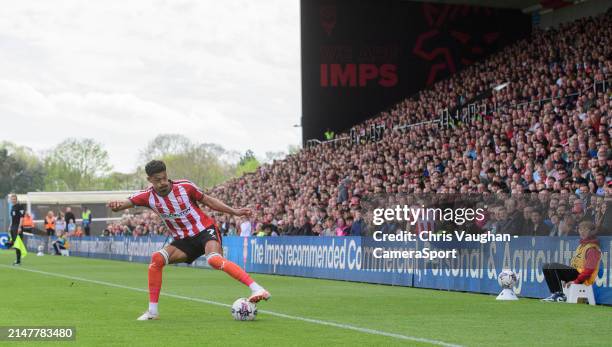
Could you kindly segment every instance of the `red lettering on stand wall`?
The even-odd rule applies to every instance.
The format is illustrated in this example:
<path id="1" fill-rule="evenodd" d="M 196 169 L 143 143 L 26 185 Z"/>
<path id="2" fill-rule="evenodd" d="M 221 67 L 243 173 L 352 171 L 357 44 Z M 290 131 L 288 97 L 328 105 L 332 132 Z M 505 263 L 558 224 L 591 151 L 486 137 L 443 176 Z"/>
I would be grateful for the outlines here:
<path id="1" fill-rule="evenodd" d="M 395 64 L 383 64 L 380 68 L 380 73 L 381 79 L 379 80 L 379 84 L 384 87 L 393 87 L 398 84 L 397 67 Z"/>
<path id="2" fill-rule="evenodd" d="M 348 86 L 352 87 L 356 86 L 357 77 L 357 73 L 356 64 L 346 64 L 343 71 L 341 64 L 331 64 L 330 78 L 332 87 L 344 86 Z"/>
<path id="3" fill-rule="evenodd" d="M 386 88 L 393 87 L 398 84 L 397 65 L 393 64 L 384 64 L 380 65 L 372 64 L 320 64 L 320 83 L 321 87 L 365 87 L 375 82 L 379 85 Z"/>

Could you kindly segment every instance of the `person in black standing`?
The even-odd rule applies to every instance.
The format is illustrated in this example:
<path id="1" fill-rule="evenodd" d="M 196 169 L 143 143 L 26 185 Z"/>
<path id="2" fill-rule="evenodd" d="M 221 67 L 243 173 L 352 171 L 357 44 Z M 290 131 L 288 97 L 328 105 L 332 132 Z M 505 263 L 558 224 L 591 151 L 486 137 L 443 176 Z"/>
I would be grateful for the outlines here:
<path id="1" fill-rule="evenodd" d="M 24 205 L 18 203 L 17 194 L 11 194 L 10 199 L 12 207 L 10 212 L 11 218 L 11 224 L 10 228 L 11 238 L 11 246 L 14 245 L 17 236 L 21 236 L 22 231 L 21 228 L 21 224 L 22 220 L 25 215 L 26 210 Z M 13 265 L 21 265 L 21 252 L 19 249 L 15 249 L 16 253 L 16 260 Z"/>
<path id="2" fill-rule="evenodd" d="M 76 220 L 75 216 L 71 210 L 70 206 L 66 208 L 65 216 L 65 220 L 68 232 L 71 229 L 68 227 L 71 223 L 75 225 L 76 225 Z"/>

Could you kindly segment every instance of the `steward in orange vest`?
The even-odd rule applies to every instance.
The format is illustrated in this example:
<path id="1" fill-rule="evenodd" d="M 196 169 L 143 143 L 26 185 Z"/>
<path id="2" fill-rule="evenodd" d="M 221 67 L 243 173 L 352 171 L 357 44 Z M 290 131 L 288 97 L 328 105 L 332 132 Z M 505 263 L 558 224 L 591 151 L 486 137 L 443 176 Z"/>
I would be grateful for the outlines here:
<path id="1" fill-rule="evenodd" d="M 33 230 L 34 224 L 33 219 L 30 213 L 26 212 L 22 220 L 21 226 L 23 231 L 30 232 Z"/>
<path id="2" fill-rule="evenodd" d="M 572 258 L 569 266 L 557 263 L 548 263 L 543 265 L 543 271 L 546 282 L 552 294 L 542 301 L 565 302 L 566 298 L 562 291 L 562 280 L 566 286 L 573 284 L 583 284 L 588 286 L 593 284 L 597 278 L 601 256 L 601 252 L 598 239 L 595 237 L 596 229 L 593 223 L 589 221 L 580 222 L 578 229 L 580 236 L 580 243 L 576 250 L 575 254 Z"/>
<path id="3" fill-rule="evenodd" d="M 54 236 L 55 234 L 55 229 L 56 219 L 52 211 L 48 211 L 47 216 L 45 218 L 45 229 L 47 233 L 48 236 Z"/>

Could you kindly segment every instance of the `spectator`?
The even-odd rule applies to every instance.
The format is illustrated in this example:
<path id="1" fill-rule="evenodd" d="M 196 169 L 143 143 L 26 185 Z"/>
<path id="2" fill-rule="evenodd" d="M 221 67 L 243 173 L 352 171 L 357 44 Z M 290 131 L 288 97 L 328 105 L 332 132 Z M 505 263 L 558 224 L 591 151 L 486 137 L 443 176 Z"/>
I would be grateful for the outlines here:
<path id="1" fill-rule="evenodd" d="M 77 226 L 75 230 L 74 235 L 71 236 L 78 237 L 82 237 L 84 235 L 83 228 L 81 226 Z"/>
<path id="2" fill-rule="evenodd" d="M 90 236 L 90 231 L 92 220 L 92 215 L 91 211 L 88 207 L 84 207 L 82 214 L 82 226 L 84 230 L 84 232 L 86 236 Z"/>
<path id="3" fill-rule="evenodd" d="M 65 250 L 66 248 L 66 238 L 65 233 L 61 233 L 55 241 L 53 241 L 52 245 L 54 249 L 55 253 L 55 255 L 61 255 L 61 250 Z"/>
<path id="4" fill-rule="evenodd" d="M 598 229 L 598 235 L 612 235 L 612 195 L 604 198 L 602 202 L 596 207 L 595 214 L 595 224 Z"/>
<path id="5" fill-rule="evenodd" d="M 313 236 L 312 225 L 309 219 L 308 220 L 305 216 L 301 216 L 299 220 L 300 224 L 298 235 L 303 236 Z"/>
<path id="6" fill-rule="evenodd" d="M 320 223 L 316 223 L 313 228 L 313 235 L 316 236 L 321 236 L 321 235 L 323 231 L 322 224 Z"/>
<path id="7" fill-rule="evenodd" d="M 263 223 L 259 222 L 261 223 L 257 223 L 256 226 L 255 230 L 254 235 L 259 237 L 266 236 L 267 236 L 266 233 L 263 228 Z"/>
<path id="8" fill-rule="evenodd" d="M 227 232 L 227 236 L 236 236 L 237 234 L 237 230 L 236 225 L 234 220 L 232 219 L 230 223 L 229 222 L 229 227 Z"/>
<path id="9" fill-rule="evenodd" d="M 596 175 L 595 180 L 596 189 L 595 194 L 598 196 L 605 196 L 606 178 L 604 174 L 600 172 Z"/>
<path id="10" fill-rule="evenodd" d="M 76 224 L 73 222 L 71 222 L 67 224 L 67 233 L 69 237 L 73 235 L 76 230 Z M 74 218 L 73 219 L 74 221 Z"/>
<path id="11" fill-rule="evenodd" d="M 342 203 L 348 200 L 349 198 L 349 192 L 351 181 L 349 178 L 345 178 L 340 184 L 338 188 L 338 196 L 337 203 Z"/>
<path id="12" fill-rule="evenodd" d="M 365 221 L 363 220 L 361 211 L 360 210 L 356 210 L 352 213 L 354 213 L 354 220 L 352 224 L 349 232 L 350 236 L 361 236 L 365 234 L 367 230 L 367 226 Z"/>
<path id="13" fill-rule="evenodd" d="M 55 223 L 55 235 L 59 236 L 60 235 L 65 232 L 66 228 L 66 223 L 64 218 L 64 214 L 60 212 L 60 214 L 56 220 Z"/>
<path id="14" fill-rule="evenodd" d="M 34 228 L 34 223 L 32 215 L 28 212 L 26 211 L 22 219 L 21 226 L 23 232 L 25 232 L 32 233 L 32 232 Z"/>
<path id="15" fill-rule="evenodd" d="M 351 236 L 350 233 L 351 228 L 354 220 L 352 216 L 352 215 L 348 214 L 345 218 L 346 229 L 345 230 L 344 236 Z"/>
<path id="16" fill-rule="evenodd" d="M 505 206 L 500 206 L 495 209 L 495 216 L 491 224 L 487 226 L 487 229 L 490 229 L 492 233 L 511 233 L 512 221 L 508 219 L 507 211 Z"/>
<path id="17" fill-rule="evenodd" d="M 534 210 L 531 214 L 531 220 L 526 223 L 526 227 L 527 226 L 523 235 L 534 236 L 548 236 L 550 233 L 550 228 L 544 222 L 540 212 Z"/>
<path id="18" fill-rule="evenodd" d="M 321 234 L 321 236 L 336 236 L 335 229 L 333 218 L 329 217 L 325 219 L 325 227 L 323 230 Z"/>
<path id="19" fill-rule="evenodd" d="M 345 223 L 345 222 L 344 218 L 341 217 L 337 219 L 337 223 L 335 229 L 335 236 L 346 236 L 346 232 L 348 228 L 348 227 Z"/>
<path id="20" fill-rule="evenodd" d="M 288 226 L 284 235 L 293 236 L 299 235 L 300 231 L 299 227 L 298 222 L 293 216 L 289 216 L 288 221 Z"/>
<path id="21" fill-rule="evenodd" d="M 66 222 L 66 223 L 68 227 L 71 223 L 76 225 L 76 221 L 75 216 L 72 212 L 71 207 L 66 207 L 65 215 L 64 219 Z"/>
<path id="22" fill-rule="evenodd" d="M 552 214 L 550 217 L 550 231 L 549 236 L 553 237 L 558 236 L 560 236 L 559 228 L 560 220 L 559 216 L 555 214 Z"/>
<path id="23" fill-rule="evenodd" d="M 223 236 L 227 236 L 228 235 L 229 227 L 229 222 L 224 214 L 218 219 L 219 229 L 220 231 Z"/>
<path id="24" fill-rule="evenodd" d="M 45 220 L 44 227 L 48 236 L 55 236 L 56 223 L 56 219 L 54 215 L 53 211 L 48 211 L 47 215 L 45 216 Z"/>
<path id="25" fill-rule="evenodd" d="M 263 228 L 266 236 L 279 236 L 279 233 L 275 230 L 272 229 L 273 224 L 264 224 Z"/>
<path id="26" fill-rule="evenodd" d="M 240 218 L 242 219 L 242 223 L 240 225 L 240 236 L 243 237 L 248 237 L 252 235 L 252 229 L 251 222 L 247 216 Z"/>
<path id="27" fill-rule="evenodd" d="M 268 235 L 270 235 L 274 234 L 278 235 L 278 227 L 274 222 L 272 214 L 268 213 L 266 215 L 263 220 L 263 224 L 262 228 L 265 230 L 269 230 Z"/>
<path id="28" fill-rule="evenodd" d="M 575 235 L 574 228 L 575 230 L 575 221 L 574 217 L 570 214 L 566 214 L 560 222 L 559 225 L 559 235 L 557 236 L 571 236 Z"/>

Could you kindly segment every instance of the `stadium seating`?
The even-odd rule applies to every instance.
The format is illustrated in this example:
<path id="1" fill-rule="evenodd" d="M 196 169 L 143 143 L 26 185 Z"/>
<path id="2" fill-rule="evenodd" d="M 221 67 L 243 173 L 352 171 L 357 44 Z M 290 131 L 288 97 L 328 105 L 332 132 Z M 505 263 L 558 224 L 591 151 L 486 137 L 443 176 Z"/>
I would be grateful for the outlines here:
<path id="1" fill-rule="evenodd" d="M 380 141 L 367 143 L 337 142 L 307 148 L 296 154 L 262 167 L 255 173 L 234 179 L 213 189 L 212 194 L 236 206 L 249 205 L 258 209 L 260 218 L 271 214 L 276 222 L 283 220 L 284 229 L 308 230 L 303 224 L 322 223 L 318 210 L 325 209 L 325 216 L 344 217 L 351 213 L 350 198 L 379 193 L 493 193 L 508 192 L 514 195 L 547 190 L 553 200 L 572 191 L 584 182 L 591 193 L 601 196 L 609 193 L 610 170 L 612 163 L 610 151 L 610 94 L 605 92 L 612 72 L 612 17 L 609 12 L 594 18 L 584 18 L 551 30 L 534 32 L 531 38 L 517 43 L 420 93 L 356 127 L 358 133 L 375 124 L 385 124 L 386 131 Z M 441 109 L 459 107 L 505 82 L 510 82 L 507 86 L 483 99 L 488 111 L 479 113 L 472 122 L 446 127 L 436 123 L 413 127 L 406 131 L 394 127 L 436 119 Z M 561 201 L 567 208 L 570 201 Z M 564 214 L 554 220 L 567 218 Z"/>
<path id="2" fill-rule="evenodd" d="M 132 236 L 155 235 L 166 235 L 167 229 L 163 224 L 159 216 L 152 212 L 146 211 L 136 215 L 131 214 L 126 211 L 126 212 L 119 221 L 109 222 L 103 232 L 103 236 Z"/>
<path id="3" fill-rule="evenodd" d="M 612 81 L 612 16 L 609 11 L 596 17 L 583 18 L 547 31 L 535 31 L 529 39 L 520 41 L 442 81 L 352 129 L 352 134 L 363 134 L 374 125 L 384 127 L 384 131 L 366 141 L 352 141 L 348 133 L 337 135 L 350 140 L 334 141 L 303 149 L 298 153 L 262 166 L 254 173 L 233 179 L 212 189 L 210 193 L 233 206 L 249 206 L 258 210 L 256 221 L 276 226 L 281 235 L 335 235 L 337 221 L 351 217 L 357 220 L 356 212 L 362 208 L 362 198 L 378 194 L 464 193 L 495 194 L 509 193 L 513 198 L 529 193 L 547 193 L 543 201 L 551 206 L 542 215 L 557 235 L 574 234 L 578 219 L 590 218 L 599 226 L 611 225 L 612 210 L 602 197 L 611 195 L 612 157 L 610 142 L 612 127 L 610 85 Z M 125 220 L 109 227 L 106 233 L 143 235 L 164 233 L 155 215 L 139 220 Z M 440 111 L 465 107 L 476 99 L 481 106 L 469 119 L 440 118 Z M 574 206 L 579 189 L 594 196 L 585 206 Z M 230 217 L 226 225 L 238 226 L 244 221 Z M 519 202 L 517 209 L 526 209 L 528 204 Z"/>

